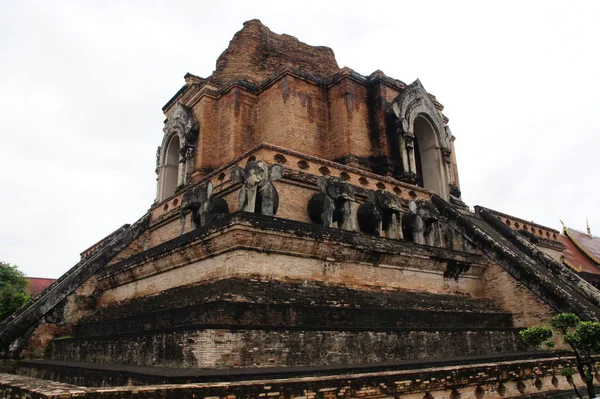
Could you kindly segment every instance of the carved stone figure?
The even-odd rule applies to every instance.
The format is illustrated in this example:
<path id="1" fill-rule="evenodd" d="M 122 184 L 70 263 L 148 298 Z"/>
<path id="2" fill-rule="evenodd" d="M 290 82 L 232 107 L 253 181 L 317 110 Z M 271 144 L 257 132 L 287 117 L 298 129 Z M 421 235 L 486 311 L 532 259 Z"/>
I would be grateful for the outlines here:
<path id="1" fill-rule="evenodd" d="M 358 208 L 357 217 L 360 230 L 368 235 L 380 236 L 383 229 L 387 238 L 397 239 L 403 237 L 401 227 L 401 204 L 400 200 L 396 195 L 384 190 L 368 190 L 369 201 L 364 203 Z"/>
<path id="2" fill-rule="evenodd" d="M 414 243 L 425 244 L 433 246 L 441 246 L 441 233 L 439 227 L 439 212 L 433 203 L 422 200 L 409 202 L 409 213 L 404 215 L 402 222 L 405 237 L 409 237 Z"/>
<path id="3" fill-rule="evenodd" d="M 213 187 L 212 182 L 209 181 L 188 189 L 183 196 L 180 211 L 180 226 L 181 224 L 180 234 L 183 233 L 185 225 L 185 215 L 187 211 L 191 211 L 192 228 L 196 228 L 203 226 L 228 214 L 229 214 L 229 208 L 227 202 L 222 198 L 212 196 Z"/>
<path id="4" fill-rule="evenodd" d="M 422 220 L 423 220 L 424 228 L 423 232 L 426 244 L 432 246 L 441 246 L 441 241 L 439 223 L 440 213 L 434 204 L 428 201 L 417 201 L 418 213 Z"/>
<path id="5" fill-rule="evenodd" d="M 409 212 L 405 214 L 402 219 L 402 224 L 403 234 L 405 238 L 415 243 L 420 244 L 425 244 L 424 233 L 424 224 L 423 220 L 419 214 L 417 204 L 415 201 L 409 201 Z"/>
<path id="6" fill-rule="evenodd" d="M 265 161 L 249 161 L 243 170 L 240 166 L 235 166 L 231 169 L 230 174 L 232 180 L 239 183 L 243 183 L 239 196 L 239 206 L 241 210 L 271 216 L 275 215 L 277 211 L 279 203 L 279 197 L 276 189 L 272 182 L 282 178 L 284 169 L 281 165 L 276 164 L 269 166 Z"/>
<path id="7" fill-rule="evenodd" d="M 322 177 L 317 178 L 317 184 L 321 192 L 314 194 L 309 201 L 307 208 L 310 219 L 315 223 L 330 227 L 333 222 L 337 222 L 338 228 L 346 230 L 355 230 L 353 221 L 351 204 L 354 198 L 355 192 L 354 187 L 342 179 L 333 177 L 328 178 Z"/>
<path id="8" fill-rule="evenodd" d="M 366 234 L 378 237 L 382 236 L 381 235 L 383 216 L 381 210 L 377 204 L 376 198 L 372 198 L 371 194 L 374 190 L 369 190 L 369 201 L 366 202 L 360 205 L 357 211 L 357 218 L 360 231 Z"/>

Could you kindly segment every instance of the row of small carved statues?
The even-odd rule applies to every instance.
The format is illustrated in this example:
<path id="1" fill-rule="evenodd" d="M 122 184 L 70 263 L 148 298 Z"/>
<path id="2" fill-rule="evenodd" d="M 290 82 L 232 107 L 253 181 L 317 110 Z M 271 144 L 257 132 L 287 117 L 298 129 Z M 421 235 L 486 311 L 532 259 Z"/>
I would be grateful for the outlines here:
<path id="1" fill-rule="evenodd" d="M 368 201 L 358 207 L 356 214 L 360 232 L 379 237 L 383 233 L 387 238 L 398 239 L 405 239 L 421 244 L 436 245 L 436 230 L 439 219 L 439 214 L 436 207 L 428 201 L 408 201 L 408 211 L 404 211 L 401 199 L 388 191 L 380 190 L 368 190 Z M 249 161 L 244 168 L 235 165 L 231 170 L 229 175 L 234 182 L 242 184 L 239 194 L 239 209 L 248 212 L 252 212 L 272 216 L 276 214 L 279 203 L 279 196 L 273 182 L 283 177 L 283 167 L 277 164 L 269 165 L 263 161 Z M 335 223 L 341 229 L 355 231 L 352 203 L 355 195 L 355 188 L 343 179 L 332 177 L 319 177 L 316 181 L 320 191 L 310 198 L 307 207 L 309 217 L 315 223 L 329 227 Z M 186 212 L 191 212 L 191 218 L 194 228 L 205 225 L 229 213 L 229 205 L 223 198 L 212 196 L 213 184 L 209 181 L 187 190 L 182 199 L 180 211 L 181 234 L 184 230 Z"/>

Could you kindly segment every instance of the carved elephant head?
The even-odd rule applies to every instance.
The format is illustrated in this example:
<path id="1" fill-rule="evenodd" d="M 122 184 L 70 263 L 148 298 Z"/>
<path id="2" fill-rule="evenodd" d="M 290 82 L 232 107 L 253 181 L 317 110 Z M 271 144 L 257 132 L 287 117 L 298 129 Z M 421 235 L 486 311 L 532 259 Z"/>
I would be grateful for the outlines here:
<path id="1" fill-rule="evenodd" d="M 357 217 L 360 229 L 365 233 L 376 236 L 380 236 L 383 229 L 387 238 L 397 239 L 403 237 L 401 226 L 400 228 L 402 213 L 401 215 L 402 206 L 400 198 L 393 194 L 387 191 L 380 189 L 376 191 L 370 189 L 367 193 L 369 200 L 361 205 L 357 212 Z"/>
<path id="2" fill-rule="evenodd" d="M 351 204 L 354 199 L 355 191 L 352 185 L 341 179 L 333 177 L 327 178 L 323 177 L 319 177 L 316 182 L 320 192 L 313 195 L 309 201 L 307 209 L 310 217 L 313 222 L 329 227 L 333 222 L 337 222 L 339 228 L 347 230 L 354 230 L 354 223 L 352 217 L 352 211 Z"/>
<path id="3" fill-rule="evenodd" d="M 231 179 L 235 182 L 244 184 L 240 190 L 239 203 L 240 209 L 247 212 L 252 212 L 272 216 L 276 214 L 278 208 L 279 202 L 278 192 L 272 182 L 278 180 L 283 176 L 284 170 L 281 165 L 276 164 L 269 166 L 265 161 L 249 161 L 243 169 L 238 166 L 234 166 L 230 172 Z"/>
<path id="4" fill-rule="evenodd" d="M 204 183 L 190 188 L 189 188 L 182 197 L 182 202 L 180 208 L 180 226 L 181 224 L 180 234 L 183 233 L 185 225 L 185 213 L 191 210 L 191 219 L 193 228 L 197 228 L 205 225 L 229 213 L 229 208 L 227 202 L 221 198 L 212 196 L 213 186 L 211 180 Z"/>
<path id="5" fill-rule="evenodd" d="M 426 223 L 432 223 L 438 221 L 440 217 L 440 214 L 436 206 L 432 202 L 423 200 L 416 200 L 417 212 L 422 219 Z"/>
<path id="6" fill-rule="evenodd" d="M 325 193 L 326 195 L 337 203 L 344 203 L 348 201 L 352 201 L 354 199 L 355 191 L 353 186 L 345 181 L 341 179 L 333 177 L 327 178 L 323 177 L 319 177 L 316 182 L 321 192 Z"/>
<path id="7" fill-rule="evenodd" d="M 429 201 L 421 200 L 409 202 L 409 213 L 403 219 L 403 225 L 405 237 L 411 237 L 413 242 L 435 246 L 441 246 L 442 240 L 439 225 L 440 214 L 436 206 Z"/>
<path id="8" fill-rule="evenodd" d="M 388 213 L 394 213 L 402 211 L 402 204 L 400 198 L 394 194 L 390 192 L 384 190 L 378 189 L 377 191 L 371 190 L 368 191 L 368 196 L 370 201 L 376 204 L 383 212 Z"/>
<path id="9" fill-rule="evenodd" d="M 411 200 L 408 205 L 409 209 L 409 212 L 404 214 L 402 218 L 402 226 L 403 236 L 408 240 L 414 242 L 418 244 L 425 244 L 424 234 L 423 236 L 424 226 L 423 220 L 419 214 L 419 210 L 416 202 Z"/>

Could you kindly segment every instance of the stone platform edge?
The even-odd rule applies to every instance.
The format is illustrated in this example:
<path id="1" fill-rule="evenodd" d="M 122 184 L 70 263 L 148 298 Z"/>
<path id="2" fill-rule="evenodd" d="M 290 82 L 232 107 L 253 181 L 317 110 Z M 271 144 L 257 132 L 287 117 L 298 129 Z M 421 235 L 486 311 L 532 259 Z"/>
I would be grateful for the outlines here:
<path id="1" fill-rule="evenodd" d="M 107 399 L 136 398 L 183 398 L 228 399 L 246 398 L 285 399 L 383 398 L 443 398 L 458 397 L 466 399 L 525 397 L 568 397 L 573 395 L 572 386 L 566 377 L 560 375 L 560 369 L 573 366 L 574 358 L 557 356 L 553 353 L 547 353 L 545 358 L 539 357 L 524 359 L 514 355 L 512 360 L 453 365 L 447 364 L 440 367 L 424 366 L 405 370 L 379 370 L 373 371 L 333 370 L 325 375 L 292 376 L 285 378 L 226 381 L 222 382 L 202 382 L 179 384 L 161 384 L 137 386 L 121 386 L 94 388 L 73 385 L 12 374 L 0 374 L 0 397 L 9 399 L 26 398 L 58 398 L 62 399 L 81 398 Z M 579 378 L 574 376 L 574 383 L 583 388 L 584 384 Z"/>

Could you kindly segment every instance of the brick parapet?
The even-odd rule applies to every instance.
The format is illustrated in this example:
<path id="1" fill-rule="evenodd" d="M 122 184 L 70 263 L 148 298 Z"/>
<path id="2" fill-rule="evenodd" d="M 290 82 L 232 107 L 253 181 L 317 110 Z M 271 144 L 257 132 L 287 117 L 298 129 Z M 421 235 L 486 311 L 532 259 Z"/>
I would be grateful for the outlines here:
<path id="1" fill-rule="evenodd" d="M 530 232 L 541 239 L 546 239 L 554 241 L 559 246 L 564 247 L 561 243 L 557 241 L 557 237 L 560 233 L 558 230 L 542 225 L 536 223 L 532 221 L 527 221 L 523 219 L 510 215 L 488 208 L 476 205 L 475 210 L 478 214 L 480 210 L 484 209 L 495 216 L 514 231 L 525 230 Z"/>

